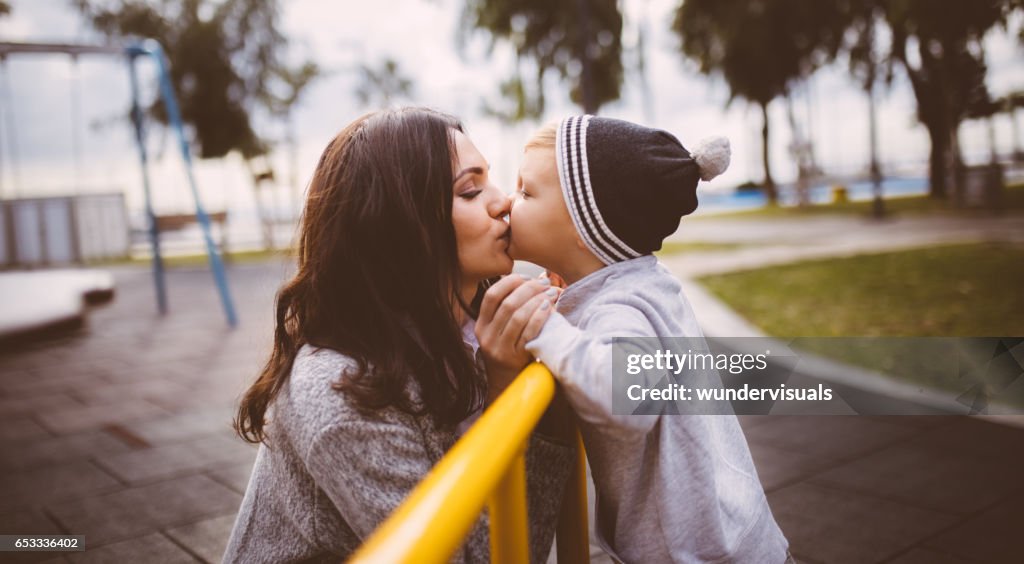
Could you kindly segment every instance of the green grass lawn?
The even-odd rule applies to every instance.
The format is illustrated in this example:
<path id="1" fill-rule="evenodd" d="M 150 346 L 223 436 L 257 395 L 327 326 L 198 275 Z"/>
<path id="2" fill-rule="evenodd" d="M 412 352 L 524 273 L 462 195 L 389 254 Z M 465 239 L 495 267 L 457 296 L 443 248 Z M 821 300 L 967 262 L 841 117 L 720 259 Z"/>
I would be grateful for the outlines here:
<path id="1" fill-rule="evenodd" d="M 806 207 L 788 206 L 765 207 L 717 214 L 697 215 L 689 217 L 686 221 L 728 218 L 797 218 L 825 214 L 872 215 L 872 201 L 852 201 L 839 204 L 834 203 L 810 205 Z M 992 212 L 977 208 L 954 208 L 948 200 L 935 200 L 925 195 L 885 198 L 885 209 L 888 214 L 900 215 L 905 214 L 929 214 L 984 215 Z M 1003 204 L 1000 208 L 1003 213 L 1024 213 L 1024 183 L 1009 185 L 1004 194 Z"/>
<path id="2" fill-rule="evenodd" d="M 1007 243 L 981 243 L 952 245 L 873 255 L 821 260 L 705 277 L 700 280 L 709 290 L 771 336 L 787 338 L 797 337 L 1024 336 L 1024 245 Z M 949 378 L 948 355 L 930 355 L 921 350 L 921 341 L 897 340 L 810 339 L 805 342 L 811 350 L 873 369 L 961 392 L 964 382 Z"/>

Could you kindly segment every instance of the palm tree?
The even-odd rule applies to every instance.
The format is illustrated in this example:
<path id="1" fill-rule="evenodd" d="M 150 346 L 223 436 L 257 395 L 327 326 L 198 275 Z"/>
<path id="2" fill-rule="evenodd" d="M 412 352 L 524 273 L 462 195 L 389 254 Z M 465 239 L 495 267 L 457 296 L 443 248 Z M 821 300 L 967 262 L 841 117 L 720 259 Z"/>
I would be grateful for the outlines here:
<path id="1" fill-rule="evenodd" d="M 282 53 L 287 47 L 287 40 L 279 29 L 279 9 L 277 0 L 197 0 L 154 2 L 143 0 L 71 0 L 77 9 L 101 32 L 111 38 L 125 39 L 135 37 L 153 38 L 164 46 L 170 63 L 171 80 L 179 100 L 183 119 L 194 131 L 194 143 L 199 148 L 200 158 L 219 158 L 237 150 L 247 159 L 266 153 L 269 149 L 266 142 L 255 132 L 250 115 L 256 107 L 267 105 L 275 88 L 280 88 L 281 70 L 289 68 L 282 62 Z M 162 123 L 167 123 L 162 100 L 155 100 L 149 112 Z"/>
<path id="2" fill-rule="evenodd" d="M 301 197 L 298 178 L 298 153 L 294 117 L 294 109 L 314 81 L 321 76 L 322 71 L 316 63 L 309 61 L 297 68 L 278 68 L 274 70 L 280 82 L 284 85 L 283 94 L 270 95 L 264 102 L 269 109 L 271 114 L 279 119 L 284 123 L 285 131 L 285 142 L 288 146 L 289 176 L 288 180 L 291 193 L 291 202 L 293 210 L 293 217 L 297 218 L 301 210 Z"/>
<path id="3" fill-rule="evenodd" d="M 884 25 L 883 12 L 884 14 L 883 0 L 851 0 L 846 6 L 851 41 L 846 45 L 851 73 L 859 83 L 868 100 L 869 140 L 869 150 L 870 158 L 869 173 L 873 189 L 873 200 L 872 213 L 875 218 L 882 218 L 885 214 L 881 169 L 878 157 L 878 136 L 876 87 L 881 80 L 887 86 L 891 84 L 893 77 L 893 67 L 892 60 L 885 61 L 878 43 L 879 27 Z"/>
<path id="4" fill-rule="evenodd" d="M 482 103 L 482 113 L 496 119 L 506 125 L 513 125 L 528 120 L 536 121 L 540 119 L 543 114 L 543 100 L 537 89 L 531 91 L 522 77 L 517 60 L 515 74 L 504 81 L 499 85 L 500 103 L 495 103 L 485 99 Z"/>
<path id="5" fill-rule="evenodd" d="M 144 0 L 71 0 L 77 9 L 101 32 L 112 38 L 146 37 L 155 39 L 165 47 L 170 66 L 170 77 L 179 102 L 182 118 L 194 133 L 192 141 L 202 159 L 221 158 L 235 151 L 240 153 L 250 174 L 256 203 L 264 229 L 264 243 L 273 248 L 271 220 L 262 204 L 261 186 L 274 178 L 267 156 L 271 148 L 269 142 L 257 133 L 253 125 L 252 114 L 257 109 L 267 110 L 271 115 L 290 115 L 291 108 L 319 71 L 310 61 L 293 68 L 283 62 L 282 52 L 287 48 L 287 40 L 279 29 L 279 9 L 277 0 L 187 0 L 156 2 Z M 168 121 L 162 100 L 158 99 L 149 107 L 149 113 L 163 124 Z"/>
<path id="6" fill-rule="evenodd" d="M 700 73 L 722 76 L 731 90 L 727 106 L 736 98 L 743 98 L 759 106 L 762 114 L 762 154 L 764 169 L 764 189 L 771 205 L 777 203 L 777 190 L 771 171 L 769 155 L 769 121 L 768 106 L 775 98 L 787 95 L 794 83 L 810 76 L 820 65 L 834 58 L 840 45 L 843 27 L 840 23 L 843 16 L 835 3 L 816 0 L 686 0 L 676 11 L 672 27 L 682 40 L 680 46 L 683 56 L 697 62 Z"/>
<path id="7" fill-rule="evenodd" d="M 588 113 L 596 113 L 603 104 L 619 99 L 623 73 L 621 54 L 622 17 L 615 0 L 466 0 L 463 11 L 459 43 L 464 45 L 469 30 L 483 30 L 490 35 L 492 48 L 498 39 L 511 42 L 518 58 L 516 73 L 504 88 L 506 96 L 518 96 L 519 92 L 516 82 L 523 83 L 517 67 L 521 60 L 530 59 L 535 65 L 536 93 L 530 98 L 513 99 L 515 103 L 538 108 L 542 113 L 544 105 L 543 80 L 547 72 L 554 71 L 570 83 L 570 99 Z"/>
<path id="8" fill-rule="evenodd" d="M 930 169 L 930 197 L 946 199 L 949 193 L 949 179 L 953 180 L 954 195 L 957 202 L 962 200 L 962 159 L 959 151 L 958 130 L 973 100 L 987 95 L 984 84 L 986 69 L 982 39 L 989 30 L 996 26 L 1005 26 L 1009 13 L 1020 8 L 1020 0 L 946 0 L 939 2 L 924 0 L 890 0 L 883 3 L 886 20 L 892 31 L 892 51 L 890 56 L 905 69 L 917 100 L 917 118 L 927 129 L 931 140 Z M 916 58 L 908 53 L 912 40 L 916 43 Z"/>
<path id="9" fill-rule="evenodd" d="M 376 67 L 365 64 L 359 65 L 360 84 L 356 87 L 355 94 L 361 106 L 366 107 L 386 107 L 391 105 L 392 100 L 413 97 L 414 85 L 412 80 L 403 75 L 396 60 L 386 56 Z"/>

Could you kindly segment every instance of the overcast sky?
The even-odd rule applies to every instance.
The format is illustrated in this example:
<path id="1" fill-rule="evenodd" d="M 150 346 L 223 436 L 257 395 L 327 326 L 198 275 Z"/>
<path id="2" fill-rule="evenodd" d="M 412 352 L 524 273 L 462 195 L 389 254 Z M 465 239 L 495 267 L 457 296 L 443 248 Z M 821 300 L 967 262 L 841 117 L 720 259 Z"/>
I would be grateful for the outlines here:
<path id="1" fill-rule="evenodd" d="M 466 122 L 471 137 L 492 163 L 494 174 L 504 189 L 512 190 L 523 142 L 539 123 L 505 127 L 479 113 L 483 98 L 497 96 L 499 82 L 511 71 L 512 57 L 506 46 L 487 53 L 482 35 L 460 56 L 455 41 L 461 2 L 456 0 L 382 0 L 371 2 L 312 0 L 283 1 L 284 30 L 292 39 L 292 56 L 314 58 L 330 74 L 316 83 L 296 113 L 300 146 L 297 177 L 304 188 L 319 154 L 334 133 L 365 110 L 355 102 L 353 64 L 391 56 L 415 83 L 415 102 L 455 113 Z M 140 173 L 129 124 L 115 120 L 128 108 L 129 90 L 125 61 L 83 57 L 75 67 L 65 55 L 10 57 L 0 79 L 0 193 L 3 197 L 98 191 L 125 191 L 134 210 L 141 205 Z M 734 149 L 732 167 L 705 189 L 727 190 L 744 181 L 761 179 L 760 110 L 739 100 L 726 110 L 727 89 L 721 81 L 702 77 L 678 55 L 677 38 L 669 31 L 675 0 L 625 0 L 625 44 L 632 44 L 638 21 L 645 25 L 648 73 L 654 105 L 645 109 L 635 74 L 627 74 L 622 100 L 601 109 L 602 115 L 635 120 L 670 130 L 687 146 L 712 133 L 730 137 Z M 841 66 L 820 71 L 795 100 L 799 118 L 810 125 L 818 160 L 827 170 L 853 174 L 867 163 L 866 99 Z M 880 105 L 881 155 L 891 170 L 920 168 L 929 154 L 927 134 L 916 122 L 914 96 L 901 75 Z M 0 40 L 97 42 L 97 37 L 64 0 L 14 0 L 12 15 L 0 20 Z M 237 158 L 201 163 L 196 171 L 203 199 L 211 209 L 252 207 L 251 189 Z M 155 200 L 158 212 L 184 211 L 191 206 L 178 154 L 170 136 L 151 135 L 150 148 L 162 157 L 153 166 Z M 1024 88 L 1024 56 L 1017 40 L 999 31 L 986 38 L 990 89 L 996 96 Z M 796 173 L 785 148 L 792 138 L 782 102 L 771 105 L 773 172 L 778 180 L 789 181 Z M 548 83 L 547 121 L 579 110 L 568 101 L 568 89 L 553 77 Z M 963 127 L 963 145 L 969 160 L 985 159 L 988 149 L 985 126 L 970 122 Z M 1008 117 L 996 120 L 997 143 L 1005 149 L 1013 145 L 1013 131 Z M 273 161 L 281 182 L 288 179 L 287 159 L 278 156 Z M 74 131 L 81 140 L 77 163 L 73 147 Z M 72 120 L 76 92 L 79 118 Z M 275 125 L 264 133 L 279 136 Z M 151 71 L 142 74 L 152 84 Z"/>

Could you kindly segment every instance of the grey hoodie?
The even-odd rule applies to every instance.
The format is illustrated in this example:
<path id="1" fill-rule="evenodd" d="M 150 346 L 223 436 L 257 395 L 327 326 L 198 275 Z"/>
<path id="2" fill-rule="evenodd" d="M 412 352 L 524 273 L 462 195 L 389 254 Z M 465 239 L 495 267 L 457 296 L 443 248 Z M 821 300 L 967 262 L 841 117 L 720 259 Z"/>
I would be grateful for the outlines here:
<path id="1" fill-rule="evenodd" d="M 763 562 L 780 564 L 786 560 L 788 543 L 771 514 L 742 430 L 735 415 L 621 415 L 612 412 L 612 338 L 618 337 L 704 337 L 678 281 L 651 254 L 602 268 L 566 288 L 539 336 L 527 344 L 527 349 L 550 368 L 563 387 L 578 417 L 597 492 L 596 525 L 598 540 L 611 555 L 627 563 Z"/>
<path id="2" fill-rule="evenodd" d="M 270 447 L 261 443 L 253 471 L 223 558 L 224 563 L 338 562 L 351 555 L 406 497 L 457 440 L 456 430 L 438 425 L 430 415 L 415 416 L 390 407 L 363 414 L 348 395 L 331 388 L 345 369 L 354 367 L 354 361 L 340 352 L 304 345 L 298 354 L 289 378 L 274 401 L 271 418 Z M 533 432 L 526 451 L 527 494 L 532 562 L 545 562 L 550 551 L 563 492 L 575 457 L 574 448 Z M 488 515 L 485 511 L 451 560 L 464 563 L 489 561 Z M 408 393 L 418 396 L 413 386 Z"/>

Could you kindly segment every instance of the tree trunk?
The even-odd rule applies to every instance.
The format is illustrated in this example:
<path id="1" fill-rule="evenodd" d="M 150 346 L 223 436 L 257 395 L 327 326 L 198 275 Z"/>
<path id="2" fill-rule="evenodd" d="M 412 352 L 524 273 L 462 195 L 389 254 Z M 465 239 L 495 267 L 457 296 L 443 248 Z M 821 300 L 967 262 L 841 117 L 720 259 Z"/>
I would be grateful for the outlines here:
<path id="1" fill-rule="evenodd" d="M 647 71 L 646 56 L 646 43 L 644 39 L 648 32 L 648 24 L 647 9 L 648 5 L 645 1 L 643 5 L 643 12 L 639 19 L 637 26 L 637 43 L 636 47 L 637 53 L 637 72 L 640 84 L 643 103 L 644 118 L 648 124 L 653 124 L 657 123 L 653 95 Z"/>
<path id="2" fill-rule="evenodd" d="M 885 214 L 881 172 L 878 160 L 878 143 L 877 112 L 874 88 L 874 76 L 873 72 L 866 90 L 869 104 L 869 139 L 870 167 L 869 172 L 872 184 L 873 197 L 872 214 L 877 219 L 881 219 Z"/>
<path id="3" fill-rule="evenodd" d="M 763 119 L 762 136 L 762 151 L 764 170 L 764 184 L 763 188 L 769 204 L 773 206 L 777 204 L 777 192 L 775 183 L 771 174 L 769 154 L 769 121 L 767 107 L 768 103 L 762 103 L 761 106 Z"/>
<path id="4" fill-rule="evenodd" d="M 807 145 L 800 130 L 795 114 L 791 95 L 787 93 L 785 97 L 788 118 L 792 136 L 790 148 L 790 153 L 796 162 L 798 172 L 795 187 L 798 206 L 804 208 L 810 204 L 809 195 L 809 178 L 810 173 L 808 165 Z"/>
<path id="5" fill-rule="evenodd" d="M 264 250 L 274 250 L 273 226 L 272 221 L 268 215 L 261 188 L 263 188 L 250 158 L 242 157 L 252 183 L 254 201 L 261 228 Z"/>
<path id="6" fill-rule="evenodd" d="M 948 142 L 947 131 L 936 124 L 926 123 L 931 143 L 929 162 L 929 197 L 935 199 L 946 199 L 948 195 L 948 171 L 947 167 L 948 151 Z"/>
<path id="7" fill-rule="evenodd" d="M 949 131 L 949 146 L 947 160 L 947 172 L 948 176 L 952 181 L 952 191 L 954 203 L 957 207 L 965 207 L 967 200 L 966 196 L 965 173 L 965 168 L 960 149 L 959 140 L 959 122 L 950 125 Z"/>
<path id="8" fill-rule="evenodd" d="M 950 144 L 946 95 L 935 77 L 940 71 L 934 57 L 923 42 L 919 42 L 918 51 L 921 61 L 921 69 L 912 67 L 903 51 L 905 43 L 897 50 L 897 56 L 906 71 L 916 98 L 918 118 L 928 131 L 931 144 L 929 163 L 929 198 L 945 200 L 949 194 L 950 169 L 948 164 Z"/>
<path id="9" fill-rule="evenodd" d="M 998 163 L 998 154 L 994 121 L 994 117 L 998 114 L 994 114 L 986 118 L 986 123 L 989 147 L 990 149 L 990 163 L 994 165 Z"/>
<path id="10" fill-rule="evenodd" d="M 599 108 L 596 99 L 593 74 L 593 63 L 589 57 L 590 35 L 590 7 L 587 0 L 577 0 L 577 14 L 579 19 L 578 23 L 580 32 L 580 49 L 581 71 L 579 87 L 581 104 L 585 114 L 596 114 Z"/>
<path id="11" fill-rule="evenodd" d="M 1009 117 L 1012 128 L 1013 140 L 1013 161 L 1016 162 L 1024 159 L 1024 150 L 1021 146 L 1021 139 L 1018 122 L 1017 121 L 1017 110 L 1011 107 L 1007 114 Z"/>
<path id="12" fill-rule="evenodd" d="M 298 177 L 299 173 L 298 148 L 295 130 L 295 121 L 290 108 L 286 115 L 287 140 L 289 167 L 289 181 L 291 196 L 290 201 L 292 213 L 292 221 L 298 222 L 303 210 L 303 205 L 302 190 L 300 186 Z"/>

